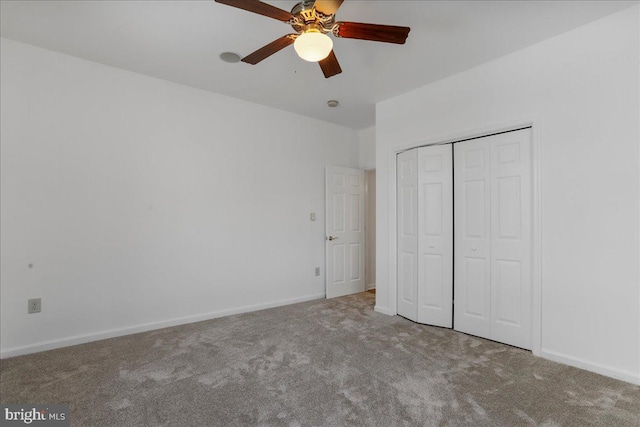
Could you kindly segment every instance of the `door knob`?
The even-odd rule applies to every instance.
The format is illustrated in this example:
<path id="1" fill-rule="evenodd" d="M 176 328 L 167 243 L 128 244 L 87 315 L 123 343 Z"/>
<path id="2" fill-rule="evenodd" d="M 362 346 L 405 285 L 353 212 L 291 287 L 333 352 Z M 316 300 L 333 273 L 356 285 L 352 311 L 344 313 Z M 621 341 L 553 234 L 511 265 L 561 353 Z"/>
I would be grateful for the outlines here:
<path id="1" fill-rule="evenodd" d="M 327 240 L 332 241 L 338 239 L 338 237 L 330 236 L 327 238 Z"/>
<path id="2" fill-rule="evenodd" d="M 471 251 L 475 251 L 473 252 L 477 251 L 477 247 L 473 246 L 471 249 L 473 250 Z"/>

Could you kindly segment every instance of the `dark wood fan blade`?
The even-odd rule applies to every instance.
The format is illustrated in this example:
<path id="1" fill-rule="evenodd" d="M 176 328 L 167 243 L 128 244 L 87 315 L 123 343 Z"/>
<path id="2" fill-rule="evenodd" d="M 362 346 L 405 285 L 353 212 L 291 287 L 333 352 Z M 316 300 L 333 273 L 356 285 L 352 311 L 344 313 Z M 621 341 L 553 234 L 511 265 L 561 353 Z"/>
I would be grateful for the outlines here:
<path id="1" fill-rule="evenodd" d="M 290 45 L 294 42 L 297 35 L 293 34 L 289 34 L 282 37 L 266 45 L 245 57 L 240 61 L 254 65 Z"/>
<path id="2" fill-rule="evenodd" d="M 315 9 L 324 15 L 331 15 L 335 14 L 338 9 L 345 0 L 316 0 L 314 4 Z"/>
<path id="3" fill-rule="evenodd" d="M 342 71 L 338 61 L 333 50 L 332 50 L 328 56 L 324 59 L 318 62 L 324 74 L 325 78 L 328 78 L 341 73 Z"/>
<path id="4" fill-rule="evenodd" d="M 400 44 L 404 44 L 410 31 L 410 27 L 406 27 L 372 24 L 348 22 L 337 22 L 332 33 L 339 37 L 366 40 Z"/>
<path id="5" fill-rule="evenodd" d="M 287 22 L 294 17 L 291 13 L 257 0 L 215 0 L 216 2 L 234 7 L 265 16 L 284 22 Z"/>

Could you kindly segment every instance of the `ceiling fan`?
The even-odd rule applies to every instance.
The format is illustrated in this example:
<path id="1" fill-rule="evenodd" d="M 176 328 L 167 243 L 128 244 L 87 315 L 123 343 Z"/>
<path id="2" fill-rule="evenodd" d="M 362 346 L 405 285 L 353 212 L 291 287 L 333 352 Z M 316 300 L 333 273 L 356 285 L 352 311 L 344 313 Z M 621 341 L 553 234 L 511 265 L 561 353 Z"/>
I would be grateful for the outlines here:
<path id="1" fill-rule="evenodd" d="M 312 62 L 318 62 L 326 79 L 343 72 L 333 51 L 333 41 L 326 33 L 330 33 L 337 37 L 357 39 L 400 44 L 405 44 L 410 28 L 406 27 L 361 23 L 335 21 L 335 13 L 345 0 L 304 0 L 294 6 L 291 13 L 258 0 L 214 0 L 220 3 L 276 19 L 292 26 L 296 33 L 285 35 L 257 50 L 242 59 L 243 62 L 254 65 L 293 43 L 297 54 L 304 60 Z"/>

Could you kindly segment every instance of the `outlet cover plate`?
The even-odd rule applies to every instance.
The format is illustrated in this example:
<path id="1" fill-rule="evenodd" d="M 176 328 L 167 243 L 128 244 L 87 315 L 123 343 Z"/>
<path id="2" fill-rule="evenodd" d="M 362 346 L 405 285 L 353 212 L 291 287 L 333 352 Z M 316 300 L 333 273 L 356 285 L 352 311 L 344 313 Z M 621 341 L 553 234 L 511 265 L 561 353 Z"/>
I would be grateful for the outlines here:
<path id="1" fill-rule="evenodd" d="M 28 314 L 40 313 L 41 311 L 41 298 L 35 298 L 33 299 L 29 299 L 28 302 Z"/>

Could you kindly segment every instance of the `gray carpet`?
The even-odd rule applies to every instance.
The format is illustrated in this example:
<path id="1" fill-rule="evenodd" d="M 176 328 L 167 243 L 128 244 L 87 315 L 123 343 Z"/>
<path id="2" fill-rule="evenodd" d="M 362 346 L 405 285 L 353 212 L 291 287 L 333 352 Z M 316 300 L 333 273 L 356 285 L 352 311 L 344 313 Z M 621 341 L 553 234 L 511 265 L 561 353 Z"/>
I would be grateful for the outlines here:
<path id="1" fill-rule="evenodd" d="M 2 361 L 0 368 L 0 403 L 70 403 L 72 425 L 85 426 L 504 426 L 640 426 L 640 387 L 533 357 L 529 352 L 448 330 L 415 324 L 405 319 L 373 312 L 374 294 L 366 293 L 332 300 L 320 300 L 91 343 Z"/>

